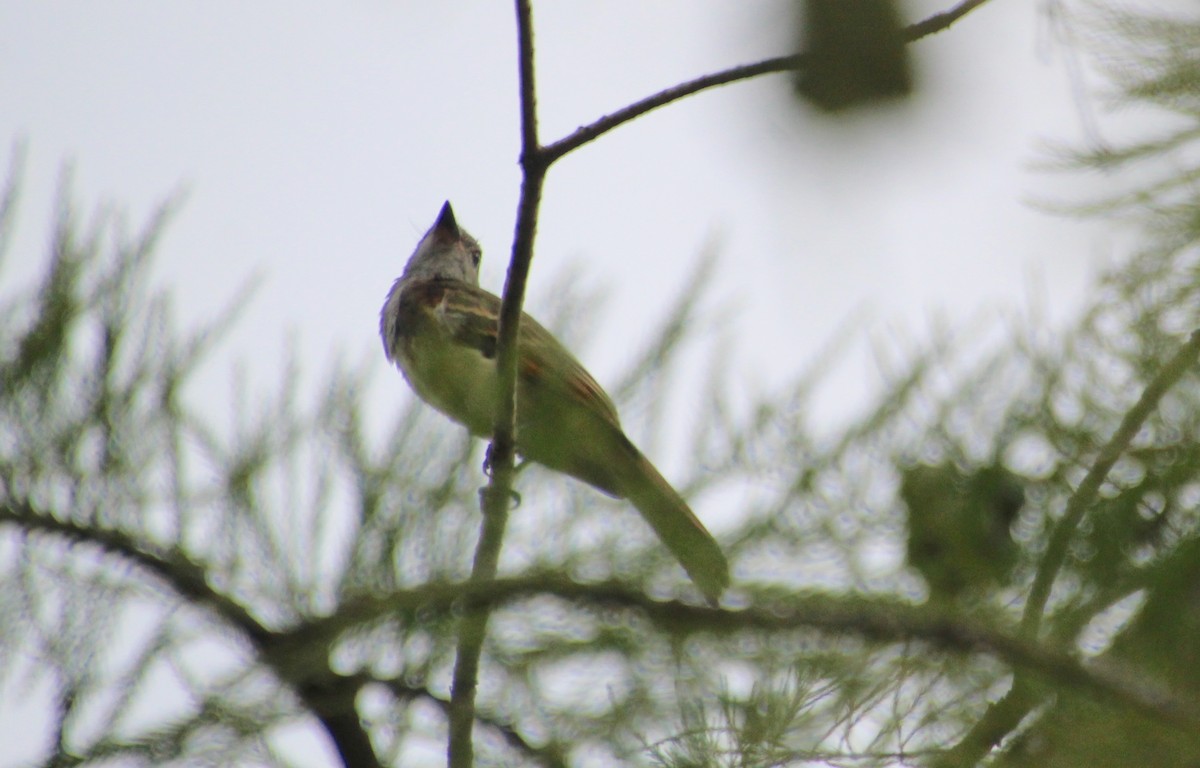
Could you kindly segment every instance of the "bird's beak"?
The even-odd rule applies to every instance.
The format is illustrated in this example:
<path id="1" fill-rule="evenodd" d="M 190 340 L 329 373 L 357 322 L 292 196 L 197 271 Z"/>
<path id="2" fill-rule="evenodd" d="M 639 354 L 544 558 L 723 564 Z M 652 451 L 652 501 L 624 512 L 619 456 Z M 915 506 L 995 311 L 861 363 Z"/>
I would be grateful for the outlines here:
<path id="1" fill-rule="evenodd" d="M 435 223 L 435 231 L 457 238 L 459 237 L 459 231 L 450 202 L 446 201 L 443 206 Z"/>

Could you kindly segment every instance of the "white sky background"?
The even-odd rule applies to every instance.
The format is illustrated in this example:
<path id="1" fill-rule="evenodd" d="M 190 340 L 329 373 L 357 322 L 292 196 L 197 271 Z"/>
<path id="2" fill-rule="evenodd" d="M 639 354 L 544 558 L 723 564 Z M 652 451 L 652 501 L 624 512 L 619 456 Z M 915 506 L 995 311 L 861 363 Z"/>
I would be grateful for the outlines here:
<path id="1" fill-rule="evenodd" d="M 111 202 L 136 226 L 166 195 L 183 189 L 187 197 L 159 250 L 159 283 L 175 294 L 185 327 L 212 316 L 253 273 L 266 281 L 205 380 L 221 415 L 228 413 L 230 361 L 242 361 L 253 386 L 272 386 L 290 340 L 314 380 L 336 357 L 355 362 L 377 352 L 376 315 L 387 287 L 445 198 L 485 247 L 484 283 L 501 290 L 519 186 L 512 8 L 505 2 L 4 3 L 0 9 L 0 139 L 29 141 L 20 235 L 4 280 L 41 269 L 50 207 L 64 160 L 74 167 L 74 195 L 84 213 Z M 912 47 L 920 93 L 910 105 L 847 121 L 822 120 L 793 106 L 784 75 L 772 75 L 696 96 L 619 129 L 564 160 L 551 171 L 538 236 L 529 308 L 534 312 L 564 268 L 581 267 L 582 287 L 608 293 L 581 355 L 602 383 L 615 380 L 700 252 L 715 243 L 721 255 L 717 299 L 736 308 L 728 332 L 741 385 L 757 391 L 782 387 L 851 311 L 868 309 L 874 328 L 920 326 L 935 312 L 955 320 L 1027 301 L 1031 275 L 1044 282 L 1051 315 L 1063 317 L 1075 306 L 1091 264 L 1106 253 L 1094 227 L 1036 212 L 1023 202 L 1063 181 L 1029 169 L 1041 139 L 1080 140 L 1082 132 L 1060 48 L 1048 44 L 1039 3 L 994 0 L 949 30 Z M 535 8 L 543 137 L 548 141 L 635 99 L 695 75 L 781 53 L 790 42 L 772 3 L 631 2 L 542 2 Z M 850 413 L 874 380 L 865 354 L 838 381 L 828 412 Z M 948 0 L 909 0 L 913 20 L 949 6 Z"/>
<path id="2" fill-rule="evenodd" d="M 388 422 L 408 392 L 397 372 L 386 372 L 377 336 L 377 314 L 388 286 L 445 198 L 485 249 L 484 285 L 499 293 L 510 247 L 519 181 L 514 27 L 510 2 L 266 1 L 0 2 L 0 158 L 18 137 L 28 140 L 20 229 L 0 278 L 2 291 L 41 273 L 59 169 L 71 161 L 73 197 L 84 214 L 105 202 L 125 211 L 134 230 L 166 195 L 183 189 L 187 198 L 158 249 L 158 283 L 173 293 L 185 329 L 212 316 L 256 272 L 266 279 L 230 339 L 190 392 L 208 412 L 224 420 L 231 413 L 233 363 L 242 364 L 253 391 L 273 390 L 290 345 L 315 384 L 331 362 L 376 358 L 370 407 Z M 910 104 L 846 121 L 824 120 L 793 106 L 786 76 L 773 75 L 711 91 L 650 114 L 569 156 L 551 170 L 539 227 L 528 308 L 535 316 L 565 268 L 578 265 L 583 294 L 604 287 L 608 301 L 585 325 L 591 342 L 580 354 L 601 383 L 614 384 L 705 246 L 717 245 L 721 262 L 713 304 L 735 307 L 724 329 L 741 392 L 770 391 L 784 387 L 850 312 L 868 309 L 874 339 L 889 339 L 897 326 L 920 338 L 935 314 L 954 324 L 1028 305 L 1034 283 L 1051 318 L 1063 320 L 1078 306 L 1090 274 L 1114 252 L 1101 226 L 1040 214 L 1024 202 L 1031 196 L 1076 200 L 1088 187 L 1032 170 L 1041 140 L 1085 140 L 1063 48 L 1050 41 L 1039 1 L 994 0 L 948 30 L 911 47 L 920 92 Z M 540 118 L 545 142 L 670 84 L 728 66 L 790 52 L 776 3 L 685 0 L 543 1 L 535 5 Z M 856 410 L 879 379 L 863 344 L 834 377 L 813 420 L 827 425 Z M 908 0 L 911 21 L 951 6 L 951 0 Z M 659 443 L 668 477 L 686 459 Z M 700 509 L 701 518 L 719 523 L 720 510 Z"/>

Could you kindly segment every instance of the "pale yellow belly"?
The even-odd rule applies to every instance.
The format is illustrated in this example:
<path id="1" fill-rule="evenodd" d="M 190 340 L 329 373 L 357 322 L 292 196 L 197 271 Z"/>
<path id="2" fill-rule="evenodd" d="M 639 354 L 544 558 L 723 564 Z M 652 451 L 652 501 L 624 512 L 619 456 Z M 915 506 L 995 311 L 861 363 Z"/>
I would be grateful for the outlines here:
<path id="1" fill-rule="evenodd" d="M 470 348 L 440 340 L 431 343 L 413 339 L 412 355 L 402 355 L 398 361 L 400 369 L 414 389 L 422 399 L 452 419 L 464 425 L 474 434 L 483 436 L 491 433 L 494 421 L 495 375 L 495 361 Z"/>

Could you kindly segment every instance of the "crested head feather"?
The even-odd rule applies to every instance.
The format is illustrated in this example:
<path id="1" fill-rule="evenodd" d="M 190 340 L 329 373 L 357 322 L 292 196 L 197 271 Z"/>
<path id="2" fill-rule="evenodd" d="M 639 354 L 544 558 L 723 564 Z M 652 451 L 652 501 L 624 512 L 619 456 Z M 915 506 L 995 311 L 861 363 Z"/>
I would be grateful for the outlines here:
<path id="1" fill-rule="evenodd" d="M 405 283 L 415 280 L 436 279 L 454 279 L 473 285 L 479 285 L 478 268 L 481 258 L 481 249 L 476 239 L 457 225 L 450 202 L 446 201 L 432 227 L 425 233 L 407 262 L 402 278 Z"/>

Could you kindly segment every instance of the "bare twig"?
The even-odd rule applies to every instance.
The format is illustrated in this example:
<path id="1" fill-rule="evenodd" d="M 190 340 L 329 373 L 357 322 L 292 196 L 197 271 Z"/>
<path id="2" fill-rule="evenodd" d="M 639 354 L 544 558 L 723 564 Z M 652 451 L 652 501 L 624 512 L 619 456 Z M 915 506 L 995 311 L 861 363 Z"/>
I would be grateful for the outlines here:
<path id="1" fill-rule="evenodd" d="M 499 324 L 497 350 L 497 410 L 489 456 L 492 479 L 481 497 L 482 524 L 471 576 L 472 583 L 487 583 L 495 578 L 506 525 L 514 475 L 516 392 L 519 326 L 532 253 L 542 189 L 548 164 L 542 157 L 538 142 L 532 16 L 529 0 L 516 0 L 523 178 L 513 249 L 504 291 Z M 480 655 L 486 633 L 487 609 L 466 614 L 461 619 L 449 710 L 448 763 L 451 768 L 473 768 L 472 728 L 475 721 L 475 703 Z"/>
<path id="2" fill-rule="evenodd" d="M 905 33 L 905 39 L 911 42 L 945 30 L 960 19 L 989 0 L 963 0 L 958 5 L 946 11 L 931 16 L 906 28 Z"/>
<path id="3" fill-rule="evenodd" d="M 794 71 L 803 68 L 807 61 L 807 56 L 801 53 L 771 58 L 755 63 L 740 65 L 693 79 L 666 89 L 633 103 L 577 129 L 567 136 L 546 146 L 543 151 L 548 164 L 606 133 L 653 110 L 708 89 L 770 73 Z M 984 4 L 988 0 L 964 0 L 950 10 L 929 17 L 906 28 L 904 32 L 905 41 L 913 42 L 946 29 L 967 14 Z"/>
<path id="4" fill-rule="evenodd" d="M 699 77 L 668 88 L 620 109 L 576 130 L 567 136 L 546 146 L 545 151 L 551 162 L 620 126 L 658 108 L 708 89 L 769 73 L 791 71 L 802 67 L 807 59 L 803 53 L 767 59 L 759 62 L 741 65 Z"/>

